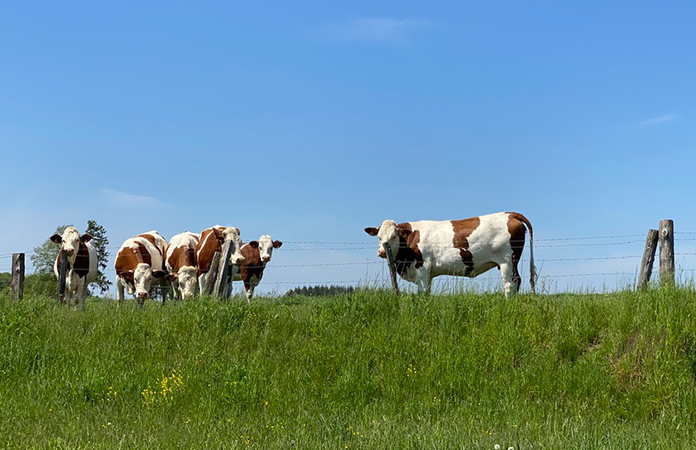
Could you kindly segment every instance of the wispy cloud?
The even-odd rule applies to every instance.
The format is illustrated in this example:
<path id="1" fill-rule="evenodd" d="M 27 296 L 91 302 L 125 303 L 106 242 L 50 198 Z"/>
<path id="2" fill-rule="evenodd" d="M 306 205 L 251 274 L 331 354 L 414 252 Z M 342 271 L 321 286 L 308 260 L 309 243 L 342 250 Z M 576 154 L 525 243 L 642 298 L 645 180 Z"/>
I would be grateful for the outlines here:
<path id="1" fill-rule="evenodd" d="M 652 126 L 661 124 L 669 122 L 675 120 L 678 116 L 675 114 L 670 113 L 665 115 L 653 118 L 639 123 L 640 126 Z"/>
<path id="2" fill-rule="evenodd" d="M 172 206 L 153 197 L 131 194 L 118 191 L 106 188 L 102 188 L 100 191 L 101 195 L 110 203 L 119 206 L 141 208 L 153 208 L 162 209 Z"/>
<path id="3" fill-rule="evenodd" d="M 431 24 L 429 20 L 407 19 L 379 18 L 358 18 L 343 23 L 325 26 L 320 30 L 322 36 L 330 40 L 345 41 L 356 41 L 373 42 L 395 44 L 403 44 L 409 42 L 411 37 L 412 33 L 418 30 L 429 28 Z"/>

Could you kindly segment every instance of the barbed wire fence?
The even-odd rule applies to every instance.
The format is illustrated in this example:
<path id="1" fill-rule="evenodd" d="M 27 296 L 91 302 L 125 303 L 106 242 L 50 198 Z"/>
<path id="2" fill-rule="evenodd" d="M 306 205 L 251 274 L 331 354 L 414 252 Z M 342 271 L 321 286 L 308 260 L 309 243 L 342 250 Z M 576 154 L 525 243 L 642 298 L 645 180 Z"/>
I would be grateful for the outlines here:
<path id="1" fill-rule="evenodd" d="M 537 270 L 539 291 L 547 293 L 570 291 L 608 291 L 635 286 L 641 258 L 640 250 L 645 241 L 645 234 L 625 234 L 621 235 L 607 235 L 543 238 L 534 238 L 535 264 Z M 376 252 L 378 247 L 376 240 L 356 241 L 284 241 L 283 247 L 274 252 L 273 260 L 269 263 L 257 292 L 280 296 L 294 287 L 331 285 L 388 289 L 390 285 L 388 267 L 385 260 L 377 258 Z M 499 271 L 491 270 L 475 278 L 445 276 L 434 279 L 433 292 L 489 291 L 502 289 Z M 680 231 L 674 237 L 676 247 L 685 247 L 686 251 L 673 253 L 679 260 L 677 274 L 679 282 L 683 283 L 692 281 L 696 267 L 696 231 Z M 12 272 L 12 253 L 0 254 L 0 273 Z M 529 260 L 525 257 L 520 261 L 519 268 L 523 289 L 529 278 Z M 414 285 L 399 279 L 399 287 L 405 291 L 414 290 Z M 105 274 L 111 279 L 115 279 L 115 271 L 111 264 Z M 304 253 L 317 253 L 309 258 L 314 260 L 307 262 L 305 257 L 294 257 Z M 529 253 L 529 240 L 524 245 L 524 257 Z M 451 242 L 431 243 L 432 245 L 452 246 Z M 109 250 L 119 251 L 120 246 L 108 246 Z M 113 288 L 106 294 L 111 297 L 116 296 Z M 29 257 L 34 253 L 28 250 L 25 255 Z"/>

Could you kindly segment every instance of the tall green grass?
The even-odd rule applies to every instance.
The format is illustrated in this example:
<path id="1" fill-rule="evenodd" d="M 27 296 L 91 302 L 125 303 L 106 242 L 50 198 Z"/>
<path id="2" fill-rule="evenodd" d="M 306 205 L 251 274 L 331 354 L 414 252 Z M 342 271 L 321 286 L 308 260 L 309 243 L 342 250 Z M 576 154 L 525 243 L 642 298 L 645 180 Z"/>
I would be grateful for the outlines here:
<path id="1" fill-rule="evenodd" d="M 420 297 L 365 290 L 332 299 L 304 298 L 219 301 L 206 299 L 163 306 L 150 302 L 140 311 L 134 305 L 93 299 L 84 313 L 61 306 L 46 297 L 17 302 L 0 296 L 0 448 L 92 449 L 97 448 L 387 448 L 410 449 L 455 448 L 610 448 L 689 448 L 696 438 L 696 293 L 691 289 L 605 294 L 518 296 L 507 300 L 500 294 Z"/>

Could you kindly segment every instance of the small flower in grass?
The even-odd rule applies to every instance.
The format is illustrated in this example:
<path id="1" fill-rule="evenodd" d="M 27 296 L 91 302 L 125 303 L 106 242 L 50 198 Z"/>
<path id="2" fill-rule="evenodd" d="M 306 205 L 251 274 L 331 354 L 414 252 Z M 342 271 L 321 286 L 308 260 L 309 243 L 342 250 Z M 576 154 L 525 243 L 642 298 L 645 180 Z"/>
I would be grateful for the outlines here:
<path id="1" fill-rule="evenodd" d="M 112 387 L 114 386 L 110 386 L 107 395 L 107 401 L 112 401 L 116 400 L 118 394 L 117 391 Z"/>

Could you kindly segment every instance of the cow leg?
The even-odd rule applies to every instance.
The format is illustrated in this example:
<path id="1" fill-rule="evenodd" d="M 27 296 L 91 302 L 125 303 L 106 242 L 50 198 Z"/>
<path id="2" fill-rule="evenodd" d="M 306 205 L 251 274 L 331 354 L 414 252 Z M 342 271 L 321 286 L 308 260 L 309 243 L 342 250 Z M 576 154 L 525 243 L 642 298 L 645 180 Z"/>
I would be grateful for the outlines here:
<path id="1" fill-rule="evenodd" d="M 504 291 L 506 298 L 511 294 L 514 294 L 516 290 L 514 289 L 513 276 L 513 271 L 512 264 L 508 263 L 500 263 L 499 266 L 504 287 Z"/>
<path id="2" fill-rule="evenodd" d="M 77 292 L 76 304 L 79 303 L 82 311 L 85 311 L 86 295 L 86 282 L 82 282 L 78 287 Z"/>
<path id="3" fill-rule="evenodd" d="M 432 283 L 432 279 L 428 270 L 424 267 L 416 270 L 416 278 L 415 282 L 417 286 L 419 293 L 425 293 L 426 295 L 430 295 Z"/>
<path id="4" fill-rule="evenodd" d="M 245 281 L 244 284 L 246 292 L 246 294 L 247 302 L 250 303 L 250 301 L 253 296 L 254 285 L 249 281 Z"/>
<path id="5" fill-rule="evenodd" d="M 122 304 L 124 300 L 124 287 L 120 277 L 117 277 L 116 281 L 118 292 L 118 296 L 119 304 Z"/>
<path id="6" fill-rule="evenodd" d="M 207 278 L 208 273 L 207 272 L 202 274 L 198 277 L 199 290 L 201 295 L 207 294 L 205 291 L 205 286 Z"/>

